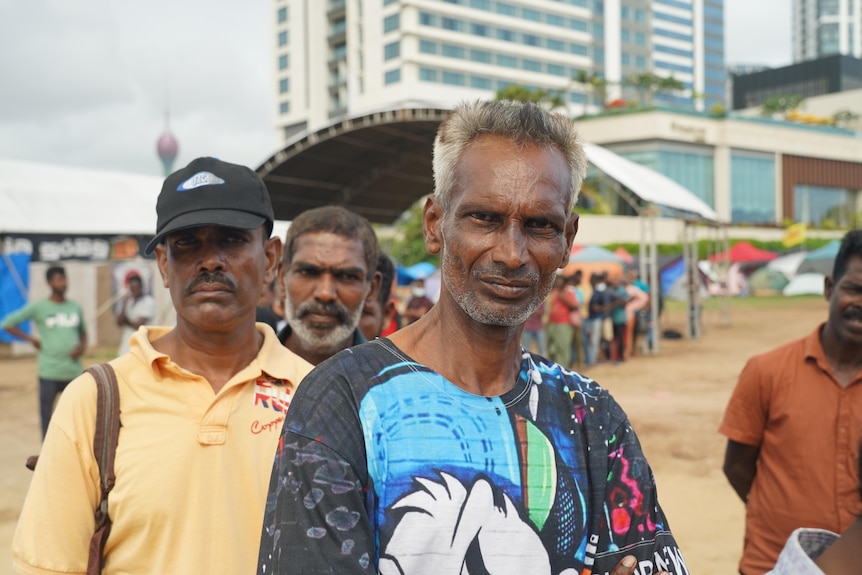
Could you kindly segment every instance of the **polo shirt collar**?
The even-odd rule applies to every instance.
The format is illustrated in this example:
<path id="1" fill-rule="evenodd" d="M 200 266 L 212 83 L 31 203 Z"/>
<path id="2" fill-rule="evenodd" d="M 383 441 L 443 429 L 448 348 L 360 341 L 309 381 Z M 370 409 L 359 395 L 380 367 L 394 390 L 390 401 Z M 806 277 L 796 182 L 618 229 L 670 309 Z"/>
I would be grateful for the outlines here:
<path id="1" fill-rule="evenodd" d="M 804 352 L 806 360 L 813 359 L 820 369 L 827 373 L 831 373 L 831 367 L 826 357 L 821 340 L 821 334 L 826 322 L 820 324 L 817 328 L 804 339 Z"/>
<path id="2" fill-rule="evenodd" d="M 301 357 L 284 347 L 271 329 L 265 329 L 258 325 L 255 329 L 265 337 L 263 343 L 257 354 L 256 359 L 261 371 L 276 379 L 289 380 L 295 379 L 296 363 L 307 364 L 307 372 L 314 367 Z M 149 365 L 155 368 L 156 362 L 171 361 L 167 355 L 158 351 L 153 347 L 151 342 L 163 336 L 171 331 L 174 327 L 156 326 L 143 326 L 133 334 L 130 344 L 130 351 Z"/>

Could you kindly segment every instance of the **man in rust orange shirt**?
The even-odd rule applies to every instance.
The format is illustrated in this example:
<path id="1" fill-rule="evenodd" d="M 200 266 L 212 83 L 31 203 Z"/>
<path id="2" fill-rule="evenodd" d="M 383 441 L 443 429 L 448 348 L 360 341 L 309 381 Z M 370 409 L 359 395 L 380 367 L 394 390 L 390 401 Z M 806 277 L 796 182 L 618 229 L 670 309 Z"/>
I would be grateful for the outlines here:
<path id="1" fill-rule="evenodd" d="M 857 453 L 862 437 L 862 229 L 845 235 L 835 261 L 832 276 L 825 279 L 825 296 L 829 304 L 827 321 L 806 337 L 750 359 L 741 374 L 720 426 L 720 432 L 728 438 L 723 472 L 746 505 L 746 530 L 740 572 L 744 575 L 761 575 L 773 567 L 788 536 L 797 527 L 823 528 L 839 533 L 844 532 L 862 512 L 859 485 Z"/>

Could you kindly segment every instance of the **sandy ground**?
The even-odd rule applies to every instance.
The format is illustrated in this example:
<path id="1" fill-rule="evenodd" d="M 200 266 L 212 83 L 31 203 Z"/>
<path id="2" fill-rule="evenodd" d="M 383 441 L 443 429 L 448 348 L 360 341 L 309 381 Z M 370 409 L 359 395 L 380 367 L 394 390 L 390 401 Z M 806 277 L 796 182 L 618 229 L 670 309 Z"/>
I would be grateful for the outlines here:
<path id="1" fill-rule="evenodd" d="M 804 335 L 826 318 L 826 304 L 820 299 L 791 299 L 752 304 L 740 301 L 731 312 L 731 324 L 722 326 L 717 311 L 705 312 L 703 338 L 696 340 L 663 341 L 659 356 L 638 358 L 619 366 L 599 365 L 588 373 L 609 389 L 630 416 L 657 478 L 659 498 L 692 573 L 700 575 L 722 575 L 736 573 L 743 532 L 744 507 L 728 485 L 721 471 L 725 440 L 716 431 L 737 376 L 748 357 Z M 0 574 L 11 573 L 11 538 L 31 474 L 23 465 L 27 456 L 38 452 L 39 436 L 34 359 L 13 359 L 0 361 L 0 507 Z M 685 316 L 682 310 L 671 310 L 663 320 L 664 326 L 683 330 Z"/>

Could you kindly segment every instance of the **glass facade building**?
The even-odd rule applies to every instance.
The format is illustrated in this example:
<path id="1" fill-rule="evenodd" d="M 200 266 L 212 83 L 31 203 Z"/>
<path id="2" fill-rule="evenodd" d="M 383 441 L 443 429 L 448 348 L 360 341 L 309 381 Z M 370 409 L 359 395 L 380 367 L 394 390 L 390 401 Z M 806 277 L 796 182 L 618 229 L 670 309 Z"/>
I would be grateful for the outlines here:
<path id="1" fill-rule="evenodd" d="M 842 54 L 862 58 L 862 0 L 794 0 L 794 26 L 793 30 L 794 52 L 794 61 L 800 62 L 837 54 Z"/>
<path id="2" fill-rule="evenodd" d="M 657 95 L 654 104 L 703 109 L 725 100 L 723 0 L 421 0 L 272 0 L 273 9 L 276 86 L 284 79 L 303 90 L 277 91 L 277 124 L 285 139 L 300 129 L 313 129 L 340 115 L 410 101 L 421 101 L 447 106 L 464 99 L 491 97 L 495 91 L 515 83 L 559 94 L 574 116 L 616 99 L 638 99 L 639 93 L 624 82 L 631 75 L 647 72 L 680 80 L 682 91 Z M 606 80 L 606 84 L 582 81 L 588 78 Z"/>

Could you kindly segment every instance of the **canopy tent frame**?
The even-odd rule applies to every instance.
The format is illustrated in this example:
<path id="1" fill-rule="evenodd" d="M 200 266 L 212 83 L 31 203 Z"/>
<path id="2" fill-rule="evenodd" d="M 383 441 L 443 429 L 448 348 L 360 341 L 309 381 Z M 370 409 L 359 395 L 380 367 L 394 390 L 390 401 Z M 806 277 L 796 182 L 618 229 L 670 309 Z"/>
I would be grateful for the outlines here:
<path id="1" fill-rule="evenodd" d="M 698 227 L 705 225 L 712 231 L 708 250 L 721 243 L 728 245 L 727 225 L 706 217 L 694 218 L 689 217 L 683 220 L 684 225 L 682 237 L 686 299 L 686 336 L 692 339 L 701 338 L 703 331 L 702 313 L 703 305 L 700 295 L 699 271 L 697 265 L 698 259 Z M 656 220 L 661 214 L 658 206 L 652 202 L 643 202 L 643 197 L 636 194 L 613 176 L 596 167 L 612 180 L 611 190 L 637 213 L 640 223 L 640 231 L 638 272 L 641 278 L 648 278 L 649 285 L 659 290 Z M 650 309 L 653 320 L 650 326 L 652 346 L 649 353 L 658 354 L 660 345 L 659 322 L 659 298 L 650 297 Z M 729 290 L 725 290 L 726 295 L 718 307 L 719 317 L 717 323 L 721 325 L 731 325 L 731 303 Z M 729 266 L 724 266 L 724 284 L 728 282 Z M 637 202 L 638 197 L 643 203 Z"/>

